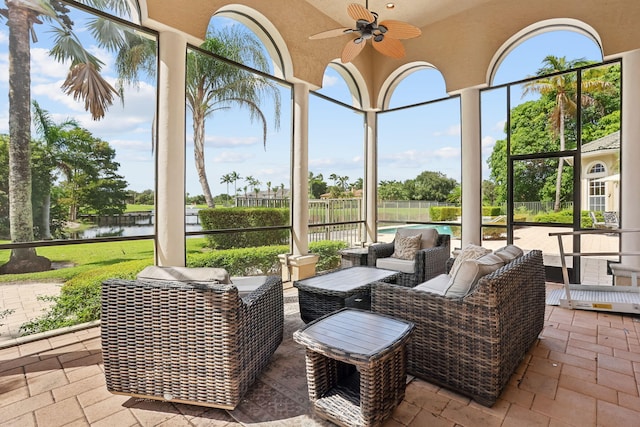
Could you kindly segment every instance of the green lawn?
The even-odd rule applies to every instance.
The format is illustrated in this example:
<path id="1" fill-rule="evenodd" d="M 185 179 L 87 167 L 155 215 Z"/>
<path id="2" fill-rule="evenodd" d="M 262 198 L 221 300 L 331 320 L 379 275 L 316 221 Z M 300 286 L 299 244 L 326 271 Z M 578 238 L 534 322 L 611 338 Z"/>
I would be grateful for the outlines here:
<path id="1" fill-rule="evenodd" d="M 15 275 L 0 275 L 0 282 L 23 280 L 55 280 L 66 281 L 83 272 L 96 268 L 110 265 L 125 261 L 143 259 L 148 259 L 151 265 L 153 261 L 153 240 L 141 240 L 139 241 L 127 241 L 100 243 L 90 243 L 73 245 L 55 246 L 38 248 L 37 253 L 48 258 L 53 262 L 71 266 L 66 268 L 61 268 L 44 272 Z M 205 242 L 205 238 L 188 238 L 187 243 L 187 255 L 202 252 Z M 0 264 L 4 264 L 9 258 L 11 250 L 1 250 L 0 255 Z"/>

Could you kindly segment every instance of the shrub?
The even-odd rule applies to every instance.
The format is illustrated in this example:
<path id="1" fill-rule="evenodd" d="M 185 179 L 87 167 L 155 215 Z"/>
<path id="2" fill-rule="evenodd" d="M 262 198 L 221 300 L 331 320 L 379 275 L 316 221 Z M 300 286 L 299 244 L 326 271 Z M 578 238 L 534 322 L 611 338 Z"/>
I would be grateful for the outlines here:
<path id="1" fill-rule="evenodd" d="M 46 314 L 22 325 L 20 329 L 22 335 L 27 335 L 98 320 L 101 314 L 101 281 L 112 278 L 133 279 L 145 267 L 154 263 L 151 259 L 144 259 L 119 263 L 95 269 L 81 273 L 68 281 L 63 285 L 59 296 L 51 297 L 39 297 L 43 300 L 54 301 L 53 305 Z"/>
<path id="2" fill-rule="evenodd" d="M 211 267 L 224 268 L 233 276 L 242 276 L 259 275 L 280 274 L 280 263 L 277 255 L 289 252 L 289 247 L 285 245 L 278 245 L 274 246 L 263 246 L 259 247 L 218 250 L 190 256 L 186 263 L 190 267 Z"/>
<path id="3" fill-rule="evenodd" d="M 429 209 L 429 214 L 432 221 L 449 221 L 456 220 L 461 213 L 461 208 L 453 206 L 431 206 Z"/>
<path id="4" fill-rule="evenodd" d="M 213 267 L 224 268 L 233 276 L 245 276 L 256 275 L 281 274 L 281 266 L 278 254 L 289 253 L 289 247 L 284 245 L 276 245 L 248 248 L 243 248 L 220 250 L 190 256 L 186 263 L 190 267 Z M 337 268 L 340 264 L 340 257 L 338 251 L 347 247 L 346 242 L 332 241 L 310 242 L 309 251 L 320 256 L 316 269 L 322 271 Z"/>
<path id="5" fill-rule="evenodd" d="M 317 271 L 324 271 L 334 269 L 339 267 L 341 262 L 341 255 L 337 252 L 348 247 L 347 243 L 342 241 L 335 241 L 325 240 L 323 241 L 313 242 L 309 244 L 309 249 L 311 253 L 318 254 L 320 257 L 316 267 Z"/>
<path id="6" fill-rule="evenodd" d="M 482 209 L 482 215 L 485 216 L 489 216 L 493 217 L 498 216 L 503 214 L 502 209 L 502 207 L 498 206 L 483 206 Z"/>
<path id="7" fill-rule="evenodd" d="M 203 209 L 199 211 L 199 217 L 204 230 L 219 230 L 239 228 L 244 229 L 271 226 L 285 226 L 289 224 L 289 210 L 285 208 L 215 208 L 213 209 Z M 210 235 L 206 237 L 209 247 L 219 249 L 241 248 L 263 246 L 271 244 L 285 244 L 288 240 L 289 232 L 286 228 L 281 230 L 238 232 L 234 233 Z"/>

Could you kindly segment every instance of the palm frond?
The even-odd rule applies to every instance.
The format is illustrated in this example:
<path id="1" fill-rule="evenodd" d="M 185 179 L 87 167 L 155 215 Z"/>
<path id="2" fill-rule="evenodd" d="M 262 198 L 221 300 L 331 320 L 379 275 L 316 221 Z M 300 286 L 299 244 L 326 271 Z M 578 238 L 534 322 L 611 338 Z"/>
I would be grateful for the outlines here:
<path id="1" fill-rule="evenodd" d="M 49 55 L 59 62 L 69 61 L 73 64 L 82 63 L 91 63 L 99 72 L 102 67 L 105 64 L 85 49 L 82 45 L 77 37 L 73 32 L 56 27 L 53 27 L 51 31 L 54 35 L 54 47 L 50 50 Z"/>
<path id="2" fill-rule="evenodd" d="M 111 20 L 103 18 L 94 18 L 88 22 L 87 26 L 91 35 L 103 46 L 110 50 L 117 51 L 125 47 L 125 40 L 123 26 Z"/>
<path id="3" fill-rule="evenodd" d="M 113 99 L 118 93 L 100 74 L 96 69 L 92 63 L 81 63 L 73 65 L 65 81 L 61 87 L 67 95 L 72 95 L 75 100 L 83 100 L 85 105 L 85 110 L 90 112 L 94 120 L 98 120 L 104 117 L 105 113 L 109 106 L 113 104 Z"/>

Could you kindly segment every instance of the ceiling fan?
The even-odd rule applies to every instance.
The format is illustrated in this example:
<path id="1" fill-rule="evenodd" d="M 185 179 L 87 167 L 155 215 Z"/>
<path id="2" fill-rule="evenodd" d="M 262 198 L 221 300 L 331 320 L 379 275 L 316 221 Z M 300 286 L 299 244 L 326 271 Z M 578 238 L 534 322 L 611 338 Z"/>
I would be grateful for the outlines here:
<path id="1" fill-rule="evenodd" d="M 421 30 L 413 25 L 398 20 L 386 20 L 378 23 L 378 14 L 368 10 L 368 0 L 365 6 L 354 3 L 348 5 L 347 12 L 351 18 L 356 21 L 355 28 L 339 28 L 322 32 L 308 37 L 313 40 L 327 38 L 354 33 L 359 35 L 347 43 L 341 54 L 341 63 L 349 63 L 364 49 L 367 40 L 371 39 L 374 48 L 379 52 L 387 56 L 398 59 L 404 57 L 406 51 L 400 40 L 413 38 L 421 35 Z"/>

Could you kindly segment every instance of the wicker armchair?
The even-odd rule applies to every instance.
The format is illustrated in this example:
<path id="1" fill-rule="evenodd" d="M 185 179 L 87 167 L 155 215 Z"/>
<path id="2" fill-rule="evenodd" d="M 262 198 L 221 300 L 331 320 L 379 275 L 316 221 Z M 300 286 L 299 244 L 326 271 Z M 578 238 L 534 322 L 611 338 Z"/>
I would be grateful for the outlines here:
<path id="1" fill-rule="evenodd" d="M 372 311 L 404 319 L 415 323 L 416 327 L 408 347 L 408 373 L 472 398 L 479 403 L 488 406 L 493 405 L 530 347 L 537 339 L 543 327 L 545 308 L 545 277 L 541 250 L 532 250 L 492 273 L 482 277 L 466 296 L 461 298 L 444 297 L 418 289 L 401 287 L 379 282 L 372 284 Z"/>
<path id="2" fill-rule="evenodd" d="M 446 261 L 450 258 L 451 253 L 450 246 L 450 235 L 446 234 L 438 234 L 437 245 L 431 248 L 418 250 L 415 256 L 412 272 L 400 272 L 396 282 L 400 286 L 412 287 L 445 272 Z M 376 266 L 378 259 L 390 257 L 394 252 L 394 242 L 388 243 L 375 244 L 369 247 L 368 258 L 368 266 Z M 386 266 L 383 268 L 391 268 Z"/>
<path id="3" fill-rule="evenodd" d="M 266 365 L 283 338 L 284 311 L 282 282 L 278 276 L 267 276 L 263 284 L 244 298 L 239 297 L 237 288 L 232 284 L 214 284 L 134 280 L 106 280 L 102 287 L 102 346 L 107 389 L 112 393 L 229 409 L 233 409 Z"/>

